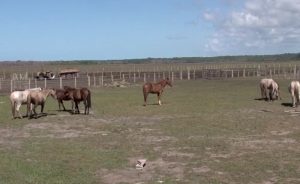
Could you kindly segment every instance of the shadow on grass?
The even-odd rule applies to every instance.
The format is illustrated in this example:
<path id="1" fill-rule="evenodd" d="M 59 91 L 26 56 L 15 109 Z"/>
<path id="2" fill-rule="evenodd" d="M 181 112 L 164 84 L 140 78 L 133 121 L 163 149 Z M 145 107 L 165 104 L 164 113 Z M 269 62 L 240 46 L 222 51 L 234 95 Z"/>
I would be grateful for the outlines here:
<path id="1" fill-rule="evenodd" d="M 254 100 L 262 101 L 266 101 L 266 99 L 264 98 L 255 98 Z"/>
<path id="2" fill-rule="evenodd" d="M 36 115 L 37 116 L 33 115 L 29 116 L 31 117 L 25 116 L 28 117 L 30 119 L 38 119 L 42 117 L 49 116 L 57 115 L 58 114 L 50 113 L 40 113 Z"/>
<path id="3" fill-rule="evenodd" d="M 281 103 L 282 106 L 289 107 L 293 107 L 293 104 L 291 103 Z"/>

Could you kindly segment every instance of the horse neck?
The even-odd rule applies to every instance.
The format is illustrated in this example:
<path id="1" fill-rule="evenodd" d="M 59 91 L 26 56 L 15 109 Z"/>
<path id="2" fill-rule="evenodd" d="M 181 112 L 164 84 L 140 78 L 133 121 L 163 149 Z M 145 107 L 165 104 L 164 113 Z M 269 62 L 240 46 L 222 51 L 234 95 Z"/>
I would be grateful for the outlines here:
<path id="1" fill-rule="evenodd" d="M 158 83 L 164 88 L 167 84 L 168 83 L 164 80 Z"/>
<path id="2" fill-rule="evenodd" d="M 48 97 L 51 91 L 49 90 L 45 90 L 47 91 L 42 91 L 43 97 L 45 99 Z"/>

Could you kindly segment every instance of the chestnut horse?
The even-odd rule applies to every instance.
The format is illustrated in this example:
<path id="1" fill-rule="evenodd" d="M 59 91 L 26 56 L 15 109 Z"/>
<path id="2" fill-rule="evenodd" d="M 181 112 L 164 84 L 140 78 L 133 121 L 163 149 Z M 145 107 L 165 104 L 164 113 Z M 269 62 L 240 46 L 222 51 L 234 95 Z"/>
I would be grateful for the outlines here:
<path id="1" fill-rule="evenodd" d="M 38 105 L 41 105 L 41 113 L 43 113 L 45 103 L 48 96 L 50 95 L 54 98 L 56 98 L 55 91 L 52 89 L 44 89 L 40 91 L 30 91 L 27 97 L 27 110 L 29 113 L 28 117 L 30 120 L 32 112 L 33 111 L 35 117 L 37 117 L 37 115 L 36 110 L 35 110 Z M 33 108 L 32 106 L 31 104 L 33 104 Z"/>
<path id="2" fill-rule="evenodd" d="M 161 97 L 164 89 L 166 85 L 170 85 L 168 86 L 172 87 L 171 80 L 170 82 L 169 78 L 167 78 L 157 83 L 152 83 L 148 82 L 143 85 L 144 104 L 145 107 L 147 104 L 147 97 L 149 93 L 156 94 L 157 94 L 158 100 L 158 105 L 161 105 Z"/>
<path id="3" fill-rule="evenodd" d="M 63 101 L 70 101 L 71 99 L 70 97 L 65 95 L 66 90 L 64 89 L 55 89 L 55 91 L 58 103 L 59 109 L 60 110 L 61 110 L 61 106 L 62 106 L 64 111 L 66 111 L 66 109 L 63 103 Z"/>
<path id="4" fill-rule="evenodd" d="M 88 115 L 89 113 L 89 108 L 91 108 L 91 93 L 89 89 L 85 88 L 77 89 L 66 86 L 64 87 L 65 91 L 65 94 L 66 98 L 70 98 L 72 101 L 72 112 L 80 114 L 79 108 L 78 105 L 82 100 L 83 102 L 85 107 L 85 111 L 84 114 Z M 75 111 L 74 108 L 74 102 L 75 104 Z"/>

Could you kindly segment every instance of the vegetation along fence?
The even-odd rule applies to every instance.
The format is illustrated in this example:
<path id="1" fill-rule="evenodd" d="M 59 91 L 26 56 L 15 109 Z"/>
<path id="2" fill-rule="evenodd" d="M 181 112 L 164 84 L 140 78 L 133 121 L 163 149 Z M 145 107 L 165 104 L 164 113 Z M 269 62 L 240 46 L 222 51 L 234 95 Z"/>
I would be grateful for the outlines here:
<path id="1" fill-rule="evenodd" d="M 172 80 L 187 80 L 210 79 L 244 78 L 249 77 L 269 77 L 293 79 L 300 79 L 300 66 L 295 64 L 283 65 L 278 64 L 266 65 L 256 64 L 258 65 L 234 65 L 225 67 L 220 65 L 194 65 L 181 67 L 155 68 L 152 71 L 148 69 L 146 70 L 135 69 L 131 71 L 106 71 L 103 69 L 98 71 L 102 72 L 91 72 L 81 73 L 79 77 L 69 78 L 57 78 L 50 80 L 45 79 L 43 80 L 39 80 L 31 78 L 24 78 L 14 79 L 0 78 L 0 93 L 7 93 L 16 90 L 20 90 L 37 87 L 48 88 L 62 88 L 63 86 L 80 87 L 99 87 L 123 84 L 130 84 L 141 83 L 149 81 L 155 82 L 159 80 L 167 77 Z"/>

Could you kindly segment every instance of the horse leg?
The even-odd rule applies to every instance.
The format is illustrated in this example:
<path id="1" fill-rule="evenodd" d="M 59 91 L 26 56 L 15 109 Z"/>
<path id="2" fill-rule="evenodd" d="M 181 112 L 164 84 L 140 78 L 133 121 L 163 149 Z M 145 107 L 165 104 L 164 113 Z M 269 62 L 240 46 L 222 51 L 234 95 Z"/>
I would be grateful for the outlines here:
<path id="1" fill-rule="evenodd" d="M 292 107 L 296 107 L 296 99 L 294 98 L 296 98 L 293 90 L 291 91 L 292 101 Z"/>
<path id="2" fill-rule="evenodd" d="M 144 106 L 148 105 L 147 104 L 147 99 L 148 93 L 146 92 L 144 92 Z"/>
<path id="3" fill-rule="evenodd" d="M 33 110 L 35 118 L 37 118 L 36 107 L 38 106 L 35 104 L 34 103 Z"/>
<path id="4" fill-rule="evenodd" d="M 11 105 L 12 115 L 12 119 L 15 119 L 15 106 L 16 102 L 11 101 Z"/>
<path id="5" fill-rule="evenodd" d="M 87 112 L 87 101 L 85 100 L 83 101 L 85 109 L 84 115 L 85 114 L 86 116 Z"/>
<path id="6" fill-rule="evenodd" d="M 162 105 L 160 98 L 161 97 L 161 93 L 157 93 L 158 103 L 158 105 Z"/>
<path id="7" fill-rule="evenodd" d="M 66 109 L 63 103 L 63 101 L 61 101 L 62 106 L 64 111 L 66 111 Z"/>
<path id="8" fill-rule="evenodd" d="M 61 100 L 58 100 L 59 111 L 60 109 L 61 111 Z"/>
<path id="9" fill-rule="evenodd" d="M 17 111 L 20 118 L 22 119 L 23 118 L 19 110 L 21 106 L 21 104 L 17 104 L 16 111 Z"/>
<path id="10" fill-rule="evenodd" d="M 80 114 L 79 106 L 79 102 L 75 102 L 76 107 L 78 115 L 79 114 Z"/>
<path id="11" fill-rule="evenodd" d="M 44 106 L 45 103 L 42 103 L 41 106 L 41 114 L 43 114 Z"/>

